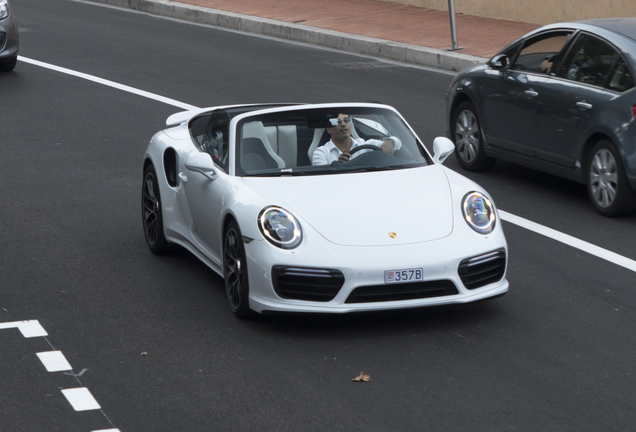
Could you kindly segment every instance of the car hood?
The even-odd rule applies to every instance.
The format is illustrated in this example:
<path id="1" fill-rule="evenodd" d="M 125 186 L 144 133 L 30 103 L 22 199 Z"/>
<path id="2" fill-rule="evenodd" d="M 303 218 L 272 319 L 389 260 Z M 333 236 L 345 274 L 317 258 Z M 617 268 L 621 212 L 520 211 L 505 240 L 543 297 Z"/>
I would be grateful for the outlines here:
<path id="1" fill-rule="evenodd" d="M 262 198 L 273 200 L 268 204 L 281 206 L 312 227 L 327 240 L 339 245 L 360 246 L 397 245 L 430 241 L 449 236 L 453 228 L 453 210 L 449 181 L 443 169 L 436 165 L 418 168 L 381 172 L 295 177 L 245 177 L 244 181 L 259 192 Z"/>

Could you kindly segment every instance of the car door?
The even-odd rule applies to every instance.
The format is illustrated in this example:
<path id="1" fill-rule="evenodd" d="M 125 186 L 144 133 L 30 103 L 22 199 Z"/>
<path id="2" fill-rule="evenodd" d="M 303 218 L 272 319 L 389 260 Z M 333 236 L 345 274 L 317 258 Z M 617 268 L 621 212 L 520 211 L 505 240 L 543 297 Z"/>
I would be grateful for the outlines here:
<path id="1" fill-rule="evenodd" d="M 529 156 L 534 156 L 535 150 L 534 144 L 538 138 L 538 116 L 544 101 L 542 90 L 549 77 L 550 64 L 547 60 L 553 60 L 561 52 L 572 32 L 571 30 L 559 30 L 539 34 L 525 41 L 518 47 L 513 47 L 508 51 L 511 62 L 510 67 L 501 71 L 489 70 L 487 81 L 484 86 L 483 107 L 483 122 L 488 144 L 500 147 Z"/>
<path id="2" fill-rule="evenodd" d="M 223 201 L 227 190 L 228 176 L 225 171 L 227 166 L 228 129 L 229 117 L 225 111 L 218 110 L 207 116 L 193 120 L 190 125 L 190 129 L 192 137 L 199 150 L 182 156 L 183 160 L 179 174 L 179 178 L 184 190 L 188 212 L 191 218 L 190 230 L 194 239 L 208 252 L 210 258 L 220 266 L 222 258 L 221 230 L 219 225 L 223 214 Z"/>
<path id="3" fill-rule="evenodd" d="M 222 215 L 222 206 L 227 175 L 221 172 L 219 167 L 213 164 L 209 155 L 205 153 L 193 153 L 185 160 L 183 169 L 179 174 L 179 178 L 184 189 L 188 211 L 191 217 L 191 223 L 190 230 L 193 237 L 217 264 L 221 264 L 221 242 L 219 225 Z"/>
<path id="4" fill-rule="evenodd" d="M 603 118 L 610 114 L 607 110 L 610 101 L 619 94 L 613 89 L 609 78 L 618 69 L 626 65 L 618 50 L 602 39 L 587 33 L 581 33 L 577 37 L 554 76 L 545 84 L 544 97 L 545 103 L 541 109 L 538 126 L 539 138 L 536 142 L 537 158 L 572 169 L 576 169 L 577 161 L 580 161 L 584 140 L 591 130 L 605 123 Z"/>

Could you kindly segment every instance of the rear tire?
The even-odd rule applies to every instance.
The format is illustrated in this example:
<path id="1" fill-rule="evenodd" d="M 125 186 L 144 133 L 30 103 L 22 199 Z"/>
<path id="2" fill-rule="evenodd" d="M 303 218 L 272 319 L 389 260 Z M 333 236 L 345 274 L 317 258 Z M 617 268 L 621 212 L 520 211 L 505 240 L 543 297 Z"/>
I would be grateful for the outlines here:
<path id="1" fill-rule="evenodd" d="M 484 134 L 474 106 L 471 101 L 464 101 L 457 107 L 452 118 L 451 129 L 452 139 L 455 143 L 456 147 L 455 153 L 459 164 L 465 169 L 471 171 L 481 171 L 489 169 L 494 165 L 497 159 L 485 156 L 484 145 Z"/>
<path id="2" fill-rule="evenodd" d="M 636 208 L 636 195 L 630 187 L 622 165 L 622 161 L 612 142 L 604 138 L 594 145 L 591 151 L 587 171 L 587 185 L 589 197 L 598 213 L 609 217 L 626 215 L 632 213 Z"/>
<path id="3" fill-rule="evenodd" d="M 142 188 L 142 220 L 146 242 L 148 246 L 153 253 L 160 254 L 167 252 L 169 248 L 169 244 L 165 238 L 162 214 L 162 207 L 157 176 L 153 166 L 149 165 L 144 171 L 144 176 Z"/>

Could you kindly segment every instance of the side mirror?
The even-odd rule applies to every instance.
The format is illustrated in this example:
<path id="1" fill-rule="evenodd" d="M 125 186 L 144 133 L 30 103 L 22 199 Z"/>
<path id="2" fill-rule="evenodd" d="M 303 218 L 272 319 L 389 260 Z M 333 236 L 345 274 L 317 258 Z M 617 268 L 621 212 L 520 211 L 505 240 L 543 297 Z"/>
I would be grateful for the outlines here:
<path id="1" fill-rule="evenodd" d="M 185 163 L 185 167 L 190 171 L 199 173 L 203 175 L 210 180 L 214 180 L 219 176 L 215 169 L 214 164 L 209 154 L 201 152 L 191 155 Z"/>
<path id="2" fill-rule="evenodd" d="M 507 55 L 503 54 L 499 54 L 492 58 L 489 63 L 490 67 L 491 67 L 496 70 L 501 70 L 507 68 L 509 65 L 509 58 Z"/>
<path id="3" fill-rule="evenodd" d="M 441 164 L 448 156 L 454 152 L 455 146 L 451 140 L 445 137 L 436 137 L 433 143 L 433 149 L 434 153 L 433 158 L 434 163 Z"/>

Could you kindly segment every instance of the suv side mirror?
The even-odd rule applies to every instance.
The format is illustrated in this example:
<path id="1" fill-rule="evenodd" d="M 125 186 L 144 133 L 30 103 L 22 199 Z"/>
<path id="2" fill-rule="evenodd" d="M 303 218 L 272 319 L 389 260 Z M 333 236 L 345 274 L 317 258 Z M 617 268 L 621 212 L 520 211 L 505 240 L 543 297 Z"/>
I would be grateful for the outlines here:
<path id="1" fill-rule="evenodd" d="M 491 67 L 496 70 L 500 70 L 504 69 L 508 67 L 510 62 L 508 56 L 504 54 L 499 54 L 492 58 L 489 62 L 490 67 Z"/>

